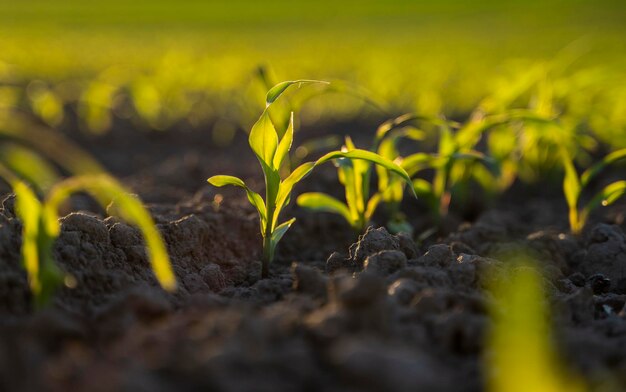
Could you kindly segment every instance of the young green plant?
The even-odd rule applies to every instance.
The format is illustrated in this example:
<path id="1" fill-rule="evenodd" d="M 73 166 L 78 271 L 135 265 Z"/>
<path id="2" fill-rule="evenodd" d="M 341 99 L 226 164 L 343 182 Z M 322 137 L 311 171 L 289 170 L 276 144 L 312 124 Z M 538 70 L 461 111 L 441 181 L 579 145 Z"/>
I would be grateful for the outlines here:
<path id="1" fill-rule="evenodd" d="M 0 176 L 9 182 L 16 196 L 15 210 L 22 223 L 22 245 L 21 250 L 22 262 L 27 273 L 29 285 L 37 307 L 41 307 L 46 305 L 58 287 L 64 282 L 70 287 L 72 278 L 62 273 L 54 261 L 53 246 L 60 233 L 60 228 L 58 212 L 63 202 L 74 193 L 84 191 L 90 193 L 104 208 L 113 205 L 117 215 L 128 222 L 137 226 L 143 234 L 150 263 L 158 281 L 165 290 L 173 291 L 176 287 L 176 281 L 165 245 L 152 219 L 139 199 L 131 195 L 115 180 L 106 174 L 72 177 L 59 182 L 52 187 L 44 201 L 40 200 L 32 189 L 4 166 L 0 164 Z"/>
<path id="2" fill-rule="evenodd" d="M 361 233 L 365 230 L 378 206 L 385 196 L 385 192 L 376 192 L 370 195 L 370 180 L 374 166 L 402 181 L 408 182 L 408 174 L 390 159 L 374 152 L 370 152 L 373 156 L 377 156 L 379 160 L 363 160 L 339 159 L 335 161 L 337 168 L 339 181 L 343 185 L 345 194 L 345 203 L 327 194 L 316 192 L 305 193 L 299 196 L 297 200 L 298 205 L 311 210 L 330 212 L 340 215 L 349 223 L 356 233 Z M 342 151 L 349 153 L 358 150 L 350 137 L 346 137 Z M 380 163 L 386 161 L 386 165 Z M 399 192 L 403 192 L 402 186 Z"/>
<path id="3" fill-rule="evenodd" d="M 167 290 L 175 290 L 176 282 L 165 245 L 151 217 L 139 199 L 129 194 L 127 190 L 112 177 L 104 172 L 96 162 L 53 131 L 29 127 L 24 132 L 20 132 L 20 127 L 7 127 L 5 122 L 0 135 L 20 143 L 5 142 L 0 149 L 0 177 L 10 185 L 15 195 L 15 213 L 22 223 L 22 241 L 21 250 L 22 262 L 27 274 L 29 286 L 36 306 L 44 306 L 63 282 L 70 286 L 74 284 L 72 277 L 63 273 L 56 264 L 53 255 L 54 243 L 60 233 L 58 211 L 63 203 L 75 192 L 88 192 L 105 208 L 113 206 L 117 215 L 128 222 L 137 226 L 145 238 L 148 257 L 158 282 Z M 42 153 L 66 171 L 77 175 L 63 180 L 54 166 L 40 156 Z M 36 148 L 32 151 L 22 145 L 32 145 Z M 49 145 L 40 142 L 45 140 L 54 141 Z"/>
<path id="4" fill-rule="evenodd" d="M 294 217 L 279 224 L 279 216 L 290 200 L 293 187 L 308 175 L 317 166 L 325 162 L 334 160 L 351 161 L 350 162 L 363 160 L 382 165 L 409 181 L 408 176 L 404 170 L 395 164 L 369 151 L 355 149 L 350 151 L 333 151 L 326 154 L 314 162 L 303 163 L 295 169 L 285 178 L 281 178 L 280 171 L 282 165 L 292 147 L 294 129 L 292 113 L 285 135 L 279 137 L 268 111 L 272 103 L 290 86 L 316 82 L 297 80 L 279 83 L 268 91 L 266 98 L 266 107 L 259 119 L 253 126 L 249 136 L 249 145 L 259 161 L 265 180 L 265 198 L 248 187 L 243 180 L 236 177 L 225 175 L 217 175 L 208 179 L 209 183 L 217 187 L 231 185 L 243 188 L 249 201 L 257 210 L 260 222 L 260 229 L 263 239 L 262 275 L 265 279 L 269 274 L 269 266 L 275 255 L 276 246 L 296 219 Z"/>
<path id="5" fill-rule="evenodd" d="M 377 133 L 377 141 L 379 141 L 379 153 L 386 157 L 396 156 L 396 161 L 409 175 L 412 179 L 412 187 L 416 194 L 424 200 L 438 221 L 447 214 L 451 200 L 454 188 L 463 188 L 470 180 L 480 174 L 497 175 L 499 169 L 493 160 L 482 153 L 473 149 L 474 145 L 468 145 L 459 138 L 460 133 L 452 130 L 461 126 L 457 123 L 434 117 L 430 117 L 407 114 L 382 124 Z M 414 129 L 409 133 L 405 131 L 401 132 L 410 123 L 425 123 L 438 129 L 438 142 L 437 153 L 429 153 L 419 152 L 400 158 L 397 145 L 402 138 L 408 138 L 419 140 L 424 137 L 424 132 Z M 403 195 L 402 191 L 403 183 L 396 178 L 394 174 L 378 168 L 379 190 L 386 204 L 398 206 L 402 200 Z M 433 170 L 434 174 L 432 182 L 416 176 L 425 170 Z M 481 172 L 475 163 L 479 163 L 486 169 L 486 173 Z"/>
<path id="6" fill-rule="evenodd" d="M 565 172 L 563 183 L 563 187 L 564 193 L 569 210 L 569 222 L 572 233 L 577 234 L 581 233 L 591 212 L 595 209 L 601 206 L 607 206 L 611 204 L 626 193 L 626 180 L 616 181 L 604 187 L 590 199 L 587 203 L 580 207 L 580 201 L 582 193 L 589 184 L 608 166 L 622 160 L 626 159 L 626 149 L 621 149 L 609 154 L 600 161 L 586 170 L 579 176 L 571 157 L 564 149 L 562 152 L 562 160 Z"/>

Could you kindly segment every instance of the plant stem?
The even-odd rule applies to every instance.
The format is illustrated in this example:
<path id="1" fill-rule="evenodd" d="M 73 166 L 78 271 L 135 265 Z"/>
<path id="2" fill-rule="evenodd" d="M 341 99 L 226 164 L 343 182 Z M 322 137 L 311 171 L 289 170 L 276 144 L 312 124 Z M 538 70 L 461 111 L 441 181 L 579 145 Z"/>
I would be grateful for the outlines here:
<path id="1" fill-rule="evenodd" d="M 271 243 L 271 233 L 267 229 L 263 241 L 263 250 L 262 265 L 261 278 L 264 279 L 269 276 L 269 265 L 272 260 Z"/>
<path id="2" fill-rule="evenodd" d="M 272 230 L 274 214 L 275 213 L 274 208 L 269 202 L 266 206 L 267 214 L 267 220 L 265 230 L 263 237 L 263 250 L 262 265 L 261 278 L 264 279 L 269 276 L 269 264 L 273 261 L 272 240 Z"/>

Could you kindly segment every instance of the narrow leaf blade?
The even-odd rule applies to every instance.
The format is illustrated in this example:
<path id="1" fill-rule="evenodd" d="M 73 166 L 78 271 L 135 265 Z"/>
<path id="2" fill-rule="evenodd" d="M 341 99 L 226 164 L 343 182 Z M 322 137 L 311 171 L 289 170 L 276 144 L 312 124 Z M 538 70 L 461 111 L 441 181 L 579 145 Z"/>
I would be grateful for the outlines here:
<path id="1" fill-rule="evenodd" d="M 266 216 L 266 211 L 265 204 L 262 197 L 257 193 L 249 188 L 244 182 L 244 181 L 236 177 L 227 175 L 217 175 L 209 178 L 207 181 L 211 184 L 217 187 L 220 187 L 228 185 L 236 186 L 245 189 L 249 202 L 257 209 L 261 220 L 261 226 L 263 230 L 265 228 Z"/>
<path id="2" fill-rule="evenodd" d="M 626 158 L 626 148 L 624 148 L 613 152 L 609 154 L 601 161 L 597 163 L 588 169 L 582 174 L 581 179 L 582 186 L 589 184 L 589 182 L 603 170 L 608 166 Z"/>
<path id="3" fill-rule="evenodd" d="M 393 162 L 373 152 L 359 149 L 355 149 L 350 151 L 340 151 L 330 152 L 319 159 L 314 165 L 318 165 L 333 159 L 342 158 L 364 160 L 379 165 L 396 174 L 403 178 L 408 184 L 412 183 L 410 177 L 404 169 Z"/>
<path id="4" fill-rule="evenodd" d="M 352 219 L 351 218 L 350 212 L 346 204 L 331 196 L 323 193 L 312 192 L 301 194 L 297 199 L 297 204 L 302 207 L 315 211 L 321 211 L 334 213 L 342 216 L 347 222 L 351 223 Z"/>
<path id="5" fill-rule="evenodd" d="M 273 165 L 274 169 L 278 170 L 287 156 L 291 148 L 293 142 L 294 130 L 294 116 L 293 112 L 291 112 L 289 124 L 285 133 L 278 145 L 273 161 Z"/>
<path id="6" fill-rule="evenodd" d="M 302 84 L 311 84 L 315 83 L 326 84 L 330 84 L 329 82 L 317 80 L 310 80 L 302 79 L 300 80 L 284 81 L 277 84 L 268 91 L 266 97 L 266 106 L 269 106 L 273 103 L 291 86 L 295 84 L 301 85 Z"/>
<path id="7" fill-rule="evenodd" d="M 276 227 L 276 229 L 272 232 L 271 241 L 271 249 L 272 253 L 273 253 L 277 245 L 291 226 L 295 221 L 297 219 L 293 218 Z"/>

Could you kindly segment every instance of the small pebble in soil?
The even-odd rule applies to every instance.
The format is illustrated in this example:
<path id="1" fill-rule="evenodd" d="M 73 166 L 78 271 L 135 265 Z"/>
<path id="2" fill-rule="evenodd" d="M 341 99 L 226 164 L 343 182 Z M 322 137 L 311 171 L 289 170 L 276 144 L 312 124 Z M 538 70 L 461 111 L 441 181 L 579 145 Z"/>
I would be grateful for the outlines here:
<path id="1" fill-rule="evenodd" d="M 586 279 L 591 288 L 594 294 L 601 294 L 606 293 L 609 289 L 611 285 L 611 280 L 606 277 L 602 274 L 596 274 Z"/>
<path id="2" fill-rule="evenodd" d="M 569 280 L 575 285 L 578 287 L 583 287 L 585 284 L 585 278 L 583 274 L 579 272 L 575 272 L 569 276 Z"/>

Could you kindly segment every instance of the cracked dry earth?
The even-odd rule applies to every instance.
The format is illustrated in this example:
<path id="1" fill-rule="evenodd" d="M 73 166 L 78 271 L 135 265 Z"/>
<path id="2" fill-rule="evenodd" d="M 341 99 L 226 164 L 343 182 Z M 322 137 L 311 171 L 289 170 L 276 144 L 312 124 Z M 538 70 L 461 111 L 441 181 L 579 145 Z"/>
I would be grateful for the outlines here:
<path id="1" fill-rule="evenodd" d="M 284 239 L 269 279 L 260 279 L 258 222 L 242 194 L 218 202 L 216 191 L 207 187 L 172 202 L 165 196 L 154 197 L 150 209 L 166 241 L 180 288 L 173 295 L 160 290 L 148 264 L 139 231 L 112 217 L 105 219 L 76 200 L 81 209 L 62 218 L 62 232 L 54 251 L 59 265 L 78 280 L 75 289 L 63 288 L 47 310 L 32 311 L 25 275 L 19 264 L 20 224 L 14 215 L 14 197 L 6 194 L 0 207 L 0 391 L 194 391 L 484 391 L 484 371 L 481 358 L 490 321 L 487 309 L 493 298 L 485 286 L 492 271 L 503 270 L 511 250 L 527 249 L 540 264 L 551 303 L 557 340 L 573 371 L 584 375 L 594 390 L 626 390 L 626 237 L 624 233 L 624 204 L 613 207 L 607 217 L 592 223 L 582 238 L 574 238 L 554 228 L 557 219 L 563 222 L 558 200 L 535 200 L 495 207 L 437 239 L 421 245 L 404 235 L 390 235 L 385 229 L 372 227 L 357 240 L 337 217 L 294 211 L 299 221 Z M 150 201 L 149 183 L 134 187 Z M 137 184 L 136 179 L 126 178 L 126 183 Z"/>

